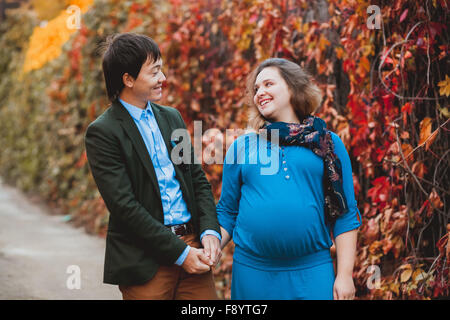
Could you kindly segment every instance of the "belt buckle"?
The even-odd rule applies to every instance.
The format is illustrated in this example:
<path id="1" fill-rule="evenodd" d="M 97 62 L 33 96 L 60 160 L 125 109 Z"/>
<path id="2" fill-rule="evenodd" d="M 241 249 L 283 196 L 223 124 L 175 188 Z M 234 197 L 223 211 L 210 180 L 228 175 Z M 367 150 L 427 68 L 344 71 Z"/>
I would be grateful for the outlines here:
<path id="1" fill-rule="evenodd" d="M 187 231 L 186 230 L 184 223 L 183 225 L 179 225 L 171 226 L 171 231 L 176 235 L 178 236 L 176 237 L 180 237 L 184 235 L 183 232 L 183 231 Z M 180 231 L 179 233 L 177 232 Z"/>

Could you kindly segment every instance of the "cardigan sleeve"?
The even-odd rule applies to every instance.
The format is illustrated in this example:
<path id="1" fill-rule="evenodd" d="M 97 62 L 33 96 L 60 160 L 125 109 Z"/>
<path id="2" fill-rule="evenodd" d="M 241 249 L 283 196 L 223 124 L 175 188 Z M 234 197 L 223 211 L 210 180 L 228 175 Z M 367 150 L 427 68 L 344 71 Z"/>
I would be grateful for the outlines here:
<path id="1" fill-rule="evenodd" d="M 238 137 L 231 145 L 227 151 L 223 167 L 222 180 L 222 189 L 220 198 L 216 208 L 219 223 L 230 235 L 232 237 L 239 209 L 239 203 L 241 195 L 242 177 L 242 167 L 239 163 L 243 162 L 238 161 L 239 155 L 242 152 L 242 148 L 239 148 L 240 142 L 242 137 Z"/>
<path id="2" fill-rule="evenodd" d="M 331 132 L 332 138 L 334 145 L 334 150 L 338 158 L 340 159 L 342 167 L 343 187 L 349 210 L 348 212 L 336 219 L 333 229 L 333 234 L 334 238 L 343 233 L 359 228 L 361 224 L 361 216 L 357 206 L 357 203 L 355 198 L 351 162 L 348 153 L 342 141 L 337 134 Z"/>

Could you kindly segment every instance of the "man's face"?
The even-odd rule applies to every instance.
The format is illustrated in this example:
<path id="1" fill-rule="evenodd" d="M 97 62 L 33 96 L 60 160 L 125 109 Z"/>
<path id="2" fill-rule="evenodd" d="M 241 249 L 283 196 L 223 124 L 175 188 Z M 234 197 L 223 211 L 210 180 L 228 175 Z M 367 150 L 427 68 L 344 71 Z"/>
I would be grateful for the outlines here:
<path id="1" fill-rule="evenodd" d="M 152 61 L 149 57 L 146 62 L 142 66 L 137 78 L 133 84 L 132 91 L 136 98 L 140 100 L 145 102 L 150 101 L 159 101 L 162 97 L 162 84 L 166 79 L 166 78 L 162 71 L 162 58 L 156 61 Z"/>

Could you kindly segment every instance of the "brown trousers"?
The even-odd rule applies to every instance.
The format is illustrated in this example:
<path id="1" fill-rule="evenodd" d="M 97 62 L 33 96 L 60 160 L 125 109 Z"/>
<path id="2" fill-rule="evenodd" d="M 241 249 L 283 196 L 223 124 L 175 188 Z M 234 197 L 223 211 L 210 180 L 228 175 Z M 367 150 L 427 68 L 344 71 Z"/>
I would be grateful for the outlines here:
<path id="1" fill-rule="evenodd" d="M 149 281 L 141 285 L 126 286 L 118 285 L 124 300 L 217 300 L 218 298 L 215 288 L 213 274 L 211 270 L 203 274 L 189 274 L 181 267 L 174 264 L 173 266 L 160 266 L 154 277 Z M 202 247 L 196 235 L 191 234 L 180 238 L 192 247 L 199 248 Z"/>

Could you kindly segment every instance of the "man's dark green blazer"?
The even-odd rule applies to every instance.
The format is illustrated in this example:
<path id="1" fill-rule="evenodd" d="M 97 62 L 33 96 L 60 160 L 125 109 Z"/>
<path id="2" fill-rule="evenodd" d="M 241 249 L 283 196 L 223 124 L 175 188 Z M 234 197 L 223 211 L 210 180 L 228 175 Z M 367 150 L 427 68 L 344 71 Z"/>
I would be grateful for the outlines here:
<path id="1" fill-rule="evenodd" d="M 173 265 L 186 247 L 185 243 L 164 226 L 164 218 L 160 192 L 156 174 L 151 159 L 138 129 L 131 116 L 119 100 L 115 100 L 105 112 L 89 125 L 85 137 L 86 150 L 89 164 L 95 181 L 102 197 L 110 213 L 106 242 L 104 274 L 104 282 L 109 284 L 132 285 L 142 284 L 151 279 L 160 265 Z M 191 165 L 174 165 L 176 176 L 188 209 L 191 214 L 191 221 L 197 235 L 208 229 L 214 230 L 221 234 L 217 218 L 215 204 L 210 185 L 205 176 L 200 164 L 194 164 L 194 155 L 192 145 L 190 145 L 192 158 Z M 174 108 L 151 103 L 152 109 L 170 155 L 173 148 L 170 139 L 173 130 L 186 127 L 180 113 Z"/>

